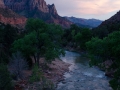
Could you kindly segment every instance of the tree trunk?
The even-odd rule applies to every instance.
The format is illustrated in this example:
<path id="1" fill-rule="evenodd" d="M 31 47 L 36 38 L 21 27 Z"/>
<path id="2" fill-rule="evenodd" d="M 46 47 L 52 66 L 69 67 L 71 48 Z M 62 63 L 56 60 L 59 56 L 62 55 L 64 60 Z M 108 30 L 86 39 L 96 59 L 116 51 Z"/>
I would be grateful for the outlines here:
<path id="1" fill-rule="evenodd" d="M 37 53 L 37 64 L 39 68 L 39 53 Z"/>
<path id="2" fill-rule="evenodd" d="M 36 57 L 37 56 L 33 55 L 35 63 L 36 65 L 37 62 Z"/>

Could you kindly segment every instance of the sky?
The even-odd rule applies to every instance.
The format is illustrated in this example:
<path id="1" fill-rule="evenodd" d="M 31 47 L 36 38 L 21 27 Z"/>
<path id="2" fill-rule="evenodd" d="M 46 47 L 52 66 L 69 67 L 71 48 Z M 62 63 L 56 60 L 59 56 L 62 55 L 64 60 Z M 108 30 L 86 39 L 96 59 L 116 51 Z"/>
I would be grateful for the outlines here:
<path id="1" fill-rule="evenodd" d="M 120 10 L 120 0 L 45 0 L 47 4 L 52 4 L 54 3 L 56 7 L 57 11 L 60 16 L 69 16 L 69 17 L 73 16 L 79 18 L 84 18 L 89 19 L 93 18 L 101 20 L 105 20 L 109 18 L 115 14 Z"/>

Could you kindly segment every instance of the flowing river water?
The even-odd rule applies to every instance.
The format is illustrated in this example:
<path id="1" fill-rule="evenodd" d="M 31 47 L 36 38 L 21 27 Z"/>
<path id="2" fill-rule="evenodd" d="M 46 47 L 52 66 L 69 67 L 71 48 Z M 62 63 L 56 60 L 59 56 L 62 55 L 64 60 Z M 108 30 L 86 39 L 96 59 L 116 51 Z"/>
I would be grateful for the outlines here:
<path id="1" fill-rule="evenodd" d="M 80 54 L 73 52 L 66 51 L 66 53 L 65 57 L 61 57 L 61 61 L 62 60 L 67 63 L 69 63 L 72 65 L 69 68 L 69 72 L 66 72 L 64 75 L 65 79 L 64 77 L 64 81 L 61 81 L 58 85 L 56 90 L 112 90 L 110 86 L 109 85 L 109 79 L 105 76 L 104 72 L 99 69 L 100 68 L 94 67 L 90 67 L 88 61 L 90 59 L 83 57 L 81 57 Z"/>

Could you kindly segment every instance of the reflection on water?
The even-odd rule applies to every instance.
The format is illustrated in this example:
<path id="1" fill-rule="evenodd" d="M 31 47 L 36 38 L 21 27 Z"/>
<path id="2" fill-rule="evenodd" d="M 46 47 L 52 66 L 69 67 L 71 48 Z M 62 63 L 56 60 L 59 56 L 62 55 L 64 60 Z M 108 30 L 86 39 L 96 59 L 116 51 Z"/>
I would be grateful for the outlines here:
<path id="1" fill-rule="evenodd" d="M 73 52 L 66 51 L 66 55 L 63 57 L 61 57 L 61 61 L 62 60 L 67 63 L 69 63 L 72 65 L 69 68 L 69 72 L 66 72 L 64 75 L 65 79 L 64 81 L 59 83 L 57 89 L 58 90 L 112 90 L 109 86 L 108 80 L 104 74 L 104 72 L 99 70 L 98 68 L 91 67 L 90 68 L 88 63 L 89 59 L 85 57 L 81 57 L 81 55 L 77 53 Z"/>

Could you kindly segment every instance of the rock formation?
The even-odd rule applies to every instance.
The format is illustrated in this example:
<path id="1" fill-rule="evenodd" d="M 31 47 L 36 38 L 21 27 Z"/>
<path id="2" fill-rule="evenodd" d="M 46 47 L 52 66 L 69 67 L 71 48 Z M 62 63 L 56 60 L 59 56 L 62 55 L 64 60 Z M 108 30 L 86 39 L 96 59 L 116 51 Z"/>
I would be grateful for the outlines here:
<path id="1" fill-rule="evenodd" d="M 4 23 L 5 24 L 11 24 L 11 25 L 19 28 L 22 29 L 25 25 L 27 19 L 23 16 L 17 14 L 11 10 L 7 8 L 4 4 L 3 0 L 0 0 L 0 22 Z"/>
<path id="2" fill-rule="evenodd" d="M 43 0 L 4 0 L 4 2 L 6 6 L 14 11 L 19 14 L 24 16 L 28 18 L 38 18 L 42 19 L 42 20 L 47 22 L 49 23 L 53 23 L 58 24 L 64 27 L 70 27 L 70 26 L 72 23 L 66 19 L 59 16 L 56 9 L 54 4 L 50 5 L 47 5 L 45 1 Z"/>

